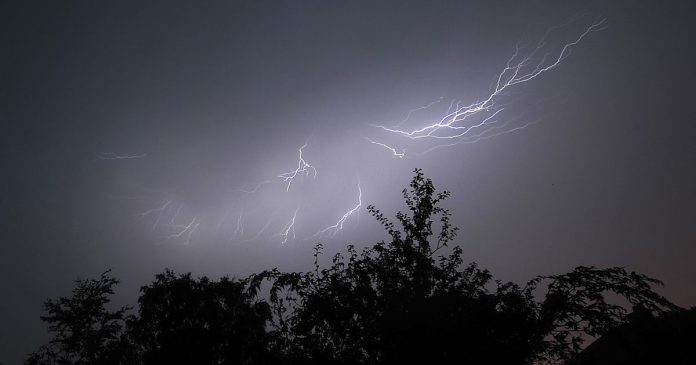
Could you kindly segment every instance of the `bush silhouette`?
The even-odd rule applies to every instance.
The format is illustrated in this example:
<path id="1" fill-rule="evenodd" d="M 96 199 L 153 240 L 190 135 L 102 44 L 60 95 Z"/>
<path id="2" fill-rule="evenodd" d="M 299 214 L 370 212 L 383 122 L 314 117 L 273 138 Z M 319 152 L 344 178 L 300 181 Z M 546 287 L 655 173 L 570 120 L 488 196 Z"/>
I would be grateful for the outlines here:
<path id="1" fill-rule="evenodd" d="M 561 363 L 575 357 L 587 336 L 599 336 L 627 322 L 627 310 L 606 300 L 608 292 L 645 311 L 656 314 L 678 308 L 651 289 L 660 281 L 620 268 L 599 269 L 592 267 L 579 267 L 567 274 L 535 277 L 523 285 L 495 280 L 489 272 L 473 263 L 465 265 L 460 246 L 450 246 L 458 231 L 450 223 L 450 212 L 441 205 L 451 195 L 447 192 L 437 192 L 432 182 L 417 169 L 408 189 L 402 191 L 408 211 L 396 213 L 397 225 L 372 205 L 367 208 L 389 233 L 389 239 L 360 250 L 351 245 L 345 251 L 334 256 L 327 267 L 320 266 L 321 244 L 315 247 L 313 271 L 300 272 L 265 271 L 243 280 L 192 278 L 190 274 L 178 275 L 168 270 L 157 276 L 152 284 L 142 288 L 137 313 L 128 318 L 126 327 L 122 326 L 125 308 L 115 312 L 95 311 L 90 322 L 115 324 L 105 332 L 88 332 L 97 345 L 72 348 L 73 337 L 55 329 L 80 328 L 74 316 L 60 316 L 54 304 L 45 306 L 50 315 L 42 317 L 56 335 L 47 348 L 43 347 L 26 363 L 35 364 L 82 364 L 82 352 L 96 363 L 107 360 L 133 364 L 222 364 L 269 363 L 304 364 L 494 363 L 507 364 Z M 73 299 L 60 298 L 80 307 L 95 300 L 103 306 L 107 301 L 104 295 L 113 293 L 109 284 L 101 290 L 82 292 L 79 281 Z M 101 275 L 105 284 L 115 283 L 114 279 Z"/>

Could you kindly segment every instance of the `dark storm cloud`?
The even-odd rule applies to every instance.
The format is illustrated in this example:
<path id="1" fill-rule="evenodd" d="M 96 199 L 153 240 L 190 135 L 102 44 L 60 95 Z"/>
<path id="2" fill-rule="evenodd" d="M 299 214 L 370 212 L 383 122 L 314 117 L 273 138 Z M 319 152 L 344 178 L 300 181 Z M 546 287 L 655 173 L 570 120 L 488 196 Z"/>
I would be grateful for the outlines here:
<path id="1" fill-rule="evenodd" d="M 466 255 L 510 280 L 566 270 L 575 265 L 626 265 L 667 281 L 665 293 L 679 304 L 693 305 L 696 294 L 685 278 L 693 277 L 694 240 L 695 131 L 689 107 L 696 91 L 693 6 L 688 3 L 654 4 L 627 2 L 487 1 L 351 2 L 241 2 L 94 3 L 90 2 L 3 3 L 0 7 L 0 39 L 3 43 L 0 100 L 2 178 L 0 200 L 1 243 L 0 362 L 16 363 L 42 340 L 43 327 L 38 318 L 42 299 L 68 292 L 73 278 L 91 276 L 109 267 L 123 280 L 118 300 L 127 303 L 137 296 L 137 288 L 165 267 L 207 275 L 242 275 L 274 266 L 301 270 L 311 263 L 312 234 L 334 223 L 356 203 L 358 180 L 363 188 L 363 208 L 372 202 L 390 214 L 401 207 L 400 191 L 418 166 L 439 186 L 453 192 L 452 209 Z M 363 137 L 382 138 L 370 125 L 399 122 L 410 110 L 440 99 L 472 102 L 485 95 L 518 42 L 534 43 L 550 27 L 582 14 L 608 18 L 608 28 L 584 40 L 558 69 L 507 94 L 507 118 L 518 124 L 539 121 L 526 129 L 480 142 L 436 150 L 422 157 L 394 158 L 388 150 L 371 144 Z M 340 249 L 344 243 L 366 244 L 384 237 L 379 227 L 364 210 L 330 241 L 329 251 Z M 297 168 L 299 148 L 307 141 L 304 158 L 317 169 L 317 177 L 307 176 L 287 194 L 282 183 L 274 182 L 248 197 L 238 191 Z M 296 238 L 282 245 L 277 235 L 297 209 Z M 245 210 L 245 235 L 234 235 L 241 207 Z M 196 234 L 166 239 L 194 221 Z M 557 35 L 572 38 L 586 23 L 580 21 Z M 412 116 L 423 118 L 441 113 L 441 104 Z M 170 202 L 166 215 L 142 214 Z M 254 236 L 268 223 L 268 234 Z"/>

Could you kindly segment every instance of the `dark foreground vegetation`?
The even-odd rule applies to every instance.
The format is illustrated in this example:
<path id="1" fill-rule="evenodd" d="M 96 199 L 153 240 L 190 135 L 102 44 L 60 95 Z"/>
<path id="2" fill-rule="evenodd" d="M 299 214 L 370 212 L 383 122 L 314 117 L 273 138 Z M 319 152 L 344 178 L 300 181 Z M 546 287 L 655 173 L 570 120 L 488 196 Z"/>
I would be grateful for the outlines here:
<path id="1" fill-rule="evenodd" d="M 137 308 L 109 308 L 109 298 L 118 281 L 107 271 L 98 278 L 77 281 L 71 296 L 46 301 L 44 319 L 53 338 L 29 357 L 25 364 L 393 364 L 416 363 L 439 364 L 509 364 L 564 363 L 576 357 L 585 340 L 625 328 L 631 317 L 625 308 L 606 299 L 620 297 L 636 311 L 651 316 L 682 311 L 652 289 L 660 281 L 620 268 L 579 267 L 566 274 L 536 277 L 522 285 L 494 280 L 491 274 L 474 263 L 464 264 L 461 247 L 451 244 L 458 230 L 450 225 L 450 213 L 440 205 L 450 194 L 436 191 L 431 181 L 418 170 L 403 194 L 408 210 L 397 214 L 394 223 L 372 206 L 367 209 L 385 228 L 390 238 L 359 251 L 352 246 L 332 258 L 328 265 L 320 264 L 322 245 L 316 245 L 314 269 L 307 272 L 264 271 L 244 279 L 224 278 L 217 280 L 166 271 L 142 288 Z"/>

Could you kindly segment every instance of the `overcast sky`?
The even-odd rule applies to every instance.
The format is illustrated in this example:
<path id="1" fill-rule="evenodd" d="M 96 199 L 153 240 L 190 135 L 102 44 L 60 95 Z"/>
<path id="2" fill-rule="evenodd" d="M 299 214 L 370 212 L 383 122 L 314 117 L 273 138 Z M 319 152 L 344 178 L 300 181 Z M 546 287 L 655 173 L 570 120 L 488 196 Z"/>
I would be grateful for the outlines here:
<path id="1" fill-rule="evenodd" d="M 491 269 L 498 279 L 523 282 L 535 275 L 563 273 L 578 265 L 625 266 L 663 280 L 662 293 L 683 307 L 696 304 L 696 6 L 690 1 L 6 1 L 0 4 L 0 363 L 17 364 L 47 338 L 39 317 L 43 299 L 68 294 L 75 278 L 94 277 L 107 268 L 122 281 L 115 301 L 134 304 L 140 287 L 166 268 L 216 277 L 227 274 L 239 276 L 274 267 L 294 270 L 310 269 L 312 245 L 322 241 L 331 253 L 350 243 L 362 246 L 387 238 L 365 207 L 372 203 L 390 216 L 404 207 L 399 190 L 406 187 L 415 168 L 422 168 L 438 187 L 453 192 L 448 203 L 467 259 Z M 525 72 L 561 61 L 551 69 L 494 95 L 486 109 L 422 139 L 406 134 L 441 121 L 456 107 L 487 100 L 507 62 L 532 56 Z"/>

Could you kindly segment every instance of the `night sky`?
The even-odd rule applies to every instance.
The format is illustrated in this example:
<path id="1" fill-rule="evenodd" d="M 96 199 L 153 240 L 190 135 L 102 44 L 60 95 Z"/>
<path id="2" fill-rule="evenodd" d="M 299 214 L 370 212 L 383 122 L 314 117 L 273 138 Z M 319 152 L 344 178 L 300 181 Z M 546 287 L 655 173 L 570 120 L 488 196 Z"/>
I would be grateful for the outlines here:
<path id="1" fill-rule="evenodd" d="M 5 1 L 0 4 L 0 310 L 0 363 L 17 364 L 48 338 L 39 317 L 43 299 L 68 294 L 76 278 L 94 277 L 110 267 L 120 280 L 115 303 L 134 303 L 139 289 L 165 268 L 208 276 L 243 276 L 266 269 L 305 270 L 311 268 L 313 245 L 322 241 L 330 254 L 352 243 L 360 247 L 388 238 L 380 225 L 365 211 L 372 203 L 390 216 L 403 207 L 402 193 L 417 167 L 454 196 L 446 203 L 460 232 L 458 239 L 466 258 L 490 269 L 499 279 L 523 282 L 535 275 L 567 272 L 577 265 L 625 266 L 665 281 L 662 293 L 681 306 L 696 305 L 696 121 L 693 116 L 696 93 L 696 5 L 691 1 L 294 1 Z M 561 55 L 559 65 L 503 90 L 474 115 L 419 139 L 405 133 L 445 120 L 451 110 L 487 100 L 507 62 L 530 56 L 523 73 L 552 63 Z M 588 30 L 581 41 L 561 51 Z"/>

